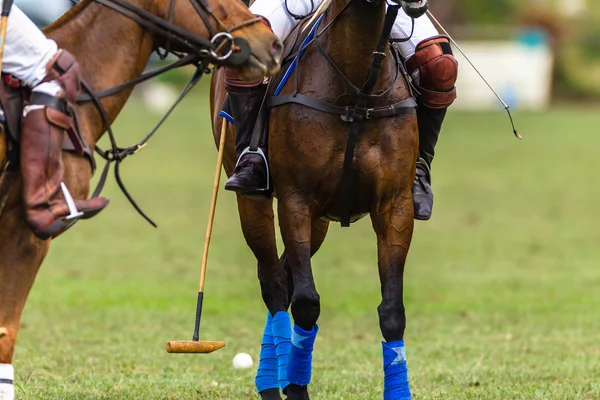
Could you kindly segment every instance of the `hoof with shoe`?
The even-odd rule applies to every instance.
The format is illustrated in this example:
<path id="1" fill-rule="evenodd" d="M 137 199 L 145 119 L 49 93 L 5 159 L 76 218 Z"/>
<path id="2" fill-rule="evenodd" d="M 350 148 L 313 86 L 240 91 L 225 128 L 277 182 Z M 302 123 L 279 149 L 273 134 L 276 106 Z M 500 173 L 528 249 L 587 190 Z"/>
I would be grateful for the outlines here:
<path id="1" fill-rule="evenodd" d="M 290 384 L 286 389 L 285 394 L 287 395 L 287 399 L 285 400 L 309 400 L 308 389 L 307 391 L 307 386 L 301 386 L 293 384 Z"/>
<path id="2" fill-rule="evenodd" d="M 265 390 L 260 393 L 261 399 L 262 400 L 282 400 L 281 394 L 279 389 L 269 389 Z"/>

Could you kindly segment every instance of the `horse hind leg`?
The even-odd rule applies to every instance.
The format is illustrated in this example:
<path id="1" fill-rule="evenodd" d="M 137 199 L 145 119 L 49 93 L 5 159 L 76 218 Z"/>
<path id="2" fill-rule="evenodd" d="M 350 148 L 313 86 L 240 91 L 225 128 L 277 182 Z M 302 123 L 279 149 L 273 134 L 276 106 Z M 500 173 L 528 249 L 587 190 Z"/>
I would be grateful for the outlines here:
<path id="1" fill-rule="evenodd" d="M 377 235 L 378 247 L 379 270 L 382 292 L 382 301 L 378 308 L 380 320 L 380 326 L 385 342 L 382 343 L 384 364 L 384 400 L 410 400 L 411 396 L 408 379 L 408 374 L 404 341 L 404 333 L 406 325 L 405 307 L 403 301 L 403 279 L 404 269 L 414 227 L 412 199 L 409 188 L 407 192 L 373 211 L 371 215 L 374 229 Z"/>
<path id="2" fill-rule="evenodd" d="M 268 310 L 261 346 L 260 360 L 255 380 L 256 386 L 262 400 L 281 400 L 280 390 L 288 385 L 285 371 L 291 347 L 291 324 L 287 310 L 289 306 L 289 297 L 283 271 L 280 267 L 277 250 L 272 200 L 256 201 L 238 196 L 238 209 L 244 236 L 258 263 L 258 274 L 263 300 Z"/>

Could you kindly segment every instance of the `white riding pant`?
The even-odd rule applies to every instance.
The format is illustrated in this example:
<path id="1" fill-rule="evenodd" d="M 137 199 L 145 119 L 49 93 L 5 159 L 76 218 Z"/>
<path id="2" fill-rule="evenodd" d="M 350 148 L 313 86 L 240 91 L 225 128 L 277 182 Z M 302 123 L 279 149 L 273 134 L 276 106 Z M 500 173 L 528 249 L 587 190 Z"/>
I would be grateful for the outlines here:
<path id="1" fill-rule="evenodd" d="M 284 0 L 256 0 L 250 9 L 254 14 L 262 16 L 268 19 L 274 32 L 283 42 L 300 21 L 295 20 L 292 16 L 288 14 Z M 407 42 L 399 43 L 399 47 L 403 56 L 407 59 L 414 55 L 416 46 L 422 41 L 438 35 L 439 33 L 429 18 L 426 15 L 414 20 L 414 31 L 411 38 Z M 391 38 L 398 39 L 403 39 L 408 37 L 411 33 L 413 20 L 401 9 L 400 9 L 392 30 Z M 314 6 L 314 10 L 311 10 L 311 0 L 287 0 L 289 11 L 297 15 L 305 15 L 315 10 L 324 0 L 313 0 Z"/>
<path id="2" fill-rule="evenodd" d="M 40 91 L 52 95 L 57 95 L 61 88 L 56 82 L 51 82 L 40 84 L 47 74 L 46 68 L 48 64 L 56 54 L 58 50 L 57 43 L 46 37 L 42 32 L 17 6 L 13 5 L 9 18 L 5 44 L 4 55 L 2 62 L 2 72 L 12 75 L 17 78 L 36 91 Z"/>

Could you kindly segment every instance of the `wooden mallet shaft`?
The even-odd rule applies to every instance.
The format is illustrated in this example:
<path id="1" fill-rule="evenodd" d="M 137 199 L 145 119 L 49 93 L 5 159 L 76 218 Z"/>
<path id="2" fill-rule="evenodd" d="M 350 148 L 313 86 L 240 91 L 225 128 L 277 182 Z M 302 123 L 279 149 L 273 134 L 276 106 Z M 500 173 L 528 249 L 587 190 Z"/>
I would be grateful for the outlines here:
<path id="1" fill-rule="evenodd" d="M 6 37 L 7 30 L 8 26 L 8 19 L 14 0 L 3 0 L 2 10 L 0 14 L 0 36 L 1 34 L 0 41 L 0 67 L 2 66 Z"/>
<path id="2" fill-rule="evenodd" d="M 167 352 L 172 353 L 209 353 L 219 349 L 225 346 L 224 342 L 199 341 L 200 325 L 203 305 L 204 285 L 210 244 L 218 194 L 227 133 L 227 127 L 228 123 L 226 119 L 223 119 L 219 145 L 219 147 L 211 204 L 208 221 L 202 263 L 196 313 L 195 327 L 192 341 L 172 341 L 167 343 L 166 348 Z"/>

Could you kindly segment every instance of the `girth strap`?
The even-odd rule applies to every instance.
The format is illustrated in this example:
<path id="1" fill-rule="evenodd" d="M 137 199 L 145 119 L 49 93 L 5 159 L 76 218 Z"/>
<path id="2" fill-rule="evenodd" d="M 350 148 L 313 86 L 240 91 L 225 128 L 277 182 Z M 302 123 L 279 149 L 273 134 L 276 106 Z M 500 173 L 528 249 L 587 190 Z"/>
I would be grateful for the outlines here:
<path id="1" fill-rule="evenodd" d="M 344 107 L 335 105 L 316 98 L 300 94 L 290 94 L 288 95 L 280 95 L 269 99 L 268 104 L 268 108 L 274 108 L 286 104 L 292 103 L 302 105 L 320 111 L 331 114 L 339 114 L 343 120 L 351 123 L 354 119 L 355 115 L 362 114 L 365 120 L 391 117 L 403 114 L 416 114 L 417 102 L 411 97 L 394 104 L 382 107 L 362 109 L 358 109 L 355 107 Z"/>
<path id="2" fill-rule="evenodd" d="M 398 13 L 399 4 L 390 4 L 386 14 L 384 26 L 379 39 L 377 47 L 373 55 L 373 59 L 368 76 L 362 88 L 359 93 L 359 97 L 355 109 L 362 112 L 354 114 L 348 137 L 342 174 L 342 179 L 340 193 L 340 217 L 342 227 L 349 227 L 350 225 L 352 199 L 350 195 L 350 190 L 353 183 L 353 178 L 352 170 L 354 154 L 356 145 L 363 121 L 366 116 L 366 104 L 371 93 L 378 79 L 382 64 L 386 56 L 385 51 L 393 25 Z"/>
<path id="3" fill-rule="evenodd" d="M 34 91 L 31 94 L 29 102 L 28 101 L 29 105 L 37 105 L 46 106 L 52 108 L 61 112 L 68 115 L 69 114 L 66 99 L 50 95 L 46 93 Z"/>

